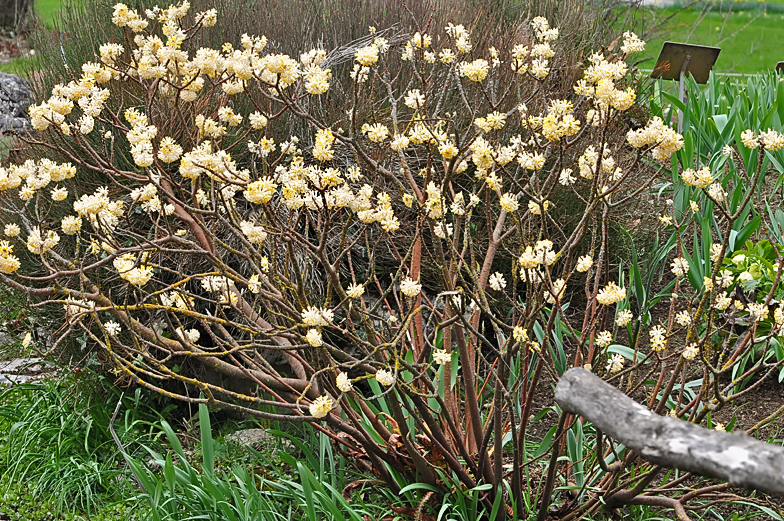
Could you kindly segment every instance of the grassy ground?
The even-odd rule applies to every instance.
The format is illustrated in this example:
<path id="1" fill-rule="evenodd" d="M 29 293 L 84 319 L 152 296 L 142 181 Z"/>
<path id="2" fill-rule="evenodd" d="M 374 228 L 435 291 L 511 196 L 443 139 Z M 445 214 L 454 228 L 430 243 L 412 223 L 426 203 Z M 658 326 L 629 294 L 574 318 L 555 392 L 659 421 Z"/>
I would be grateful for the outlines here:
<path id="1" fill-rule="evenodd" d="M 51 24 L 61 5 L 61 0 L 35 0 L 35 9 L 37 13 L 46 24 Z"/>
<path id="2" fill-rule="evenodd" d="M 718 46 L 722 49 L 715 67 L 717 72 L 753 73 L 768 69 L 774 68 L 777 62 L 784 60 L 784 0 L 778 0 L 774 2 L 758 3 L 723 3 L 723 13 L 717 5 L 708 12 L 703 12 L 701 6 L 689 9 L 673 8 L 659 9 L 655 11 L 655 16 L 660 19 L 672 16 L 662 27 L 661 37 L 649 41 L 644 57 L 657 58 L 664 40 L 703 45 Z M 641 68 L 652 69 L 654 61 L 641 64 Z"/>

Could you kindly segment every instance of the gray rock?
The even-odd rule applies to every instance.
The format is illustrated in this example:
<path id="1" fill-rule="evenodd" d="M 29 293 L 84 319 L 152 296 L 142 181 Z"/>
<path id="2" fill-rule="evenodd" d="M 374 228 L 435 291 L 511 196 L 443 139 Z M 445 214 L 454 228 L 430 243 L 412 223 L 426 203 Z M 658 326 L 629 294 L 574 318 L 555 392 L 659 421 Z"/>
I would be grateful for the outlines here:
<path id="1" fill-rule="evenodd" d="M 27 111 L 28 107 L 32 101 L 32 93 L 26 81 L 16 75 L 0 72 L 0 132 L 22 133 L 31 130 Z"/>
<path id="2" fill-rule="evenodd" d="M 32 381 L 37 377 L 33 376 L 8 374 L 0 373 L 0 386 L 8 386 L 25 383 Z"/>
<path id="3" fill-rule="evenodd" d="M 7 386 L 29 382 L 41 379 L 56 370 L 54 366 L 44 363 L 43 359 L 32 357 L 30 358 L 21 358 L 5 361 L 0 361 L 0 386 Z"/>
<path id="4" fill-rule="evenodd" d="M 275 444 L 278 438 L 263 429 L 253 428 L 236 431 L 230 435 L 225 436 L 225 440 L 231 442 L 242 445 L 250 446 L 265 445 L 270 445 Z M 290 441 L 286 439 L 281 439 L 282 445 L 289 451 L 292 447 Z"/>
<path id="5" fill-rule="evenodd" d="M 5 373 L 11 373 L 15 374 L 19 373 L 34 374 L 53 370 L 54 366 L 42 363 L 44 359 L 32 357 L 33 358 L 20 358 L 8 361 L 0 361 L 0 372 Z"/>
<path id="6" fill-rule="evenodd" d="M 232 442 L 243 445 L 255 445 L 274 441 L 274 437 L 265 430 L 263 429 L 244 429 L 225 436 L 225 439 Z"/>

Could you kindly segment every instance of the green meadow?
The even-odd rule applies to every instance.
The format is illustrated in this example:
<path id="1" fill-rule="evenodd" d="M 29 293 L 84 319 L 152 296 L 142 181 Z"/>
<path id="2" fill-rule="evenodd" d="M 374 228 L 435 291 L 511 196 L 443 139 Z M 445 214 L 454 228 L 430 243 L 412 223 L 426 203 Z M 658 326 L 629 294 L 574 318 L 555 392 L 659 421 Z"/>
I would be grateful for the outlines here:
<path id="1" fill-rule="evenodd" d="M 61 6 L 61 0 L 36 0 L 35 5 L 36 12 L 41 19 L 50 26 Z"/>
<path id="2" fill-rule="evenodd" d="M 655 17 L 660 20 L 667 19 L 662 25 L 657 38 L 649 40 L 644 57 L 651 60 L 639 65 L 643 69 L 651 69 L 664 40 L 702 45 L 717 46 L 722 49 L 715 67 L 716 72 L 750 74 L 775 67 L 776 63 L 784 60 L 784 0 L 774 2 L 754 3 L 725 2 L 720 5 L 714 4 L 708 12 L 704 12 L 702 4 L 692 8 L 671 7 L 656 9 L 652 12 L 641 14 L 644 25 Z"/>

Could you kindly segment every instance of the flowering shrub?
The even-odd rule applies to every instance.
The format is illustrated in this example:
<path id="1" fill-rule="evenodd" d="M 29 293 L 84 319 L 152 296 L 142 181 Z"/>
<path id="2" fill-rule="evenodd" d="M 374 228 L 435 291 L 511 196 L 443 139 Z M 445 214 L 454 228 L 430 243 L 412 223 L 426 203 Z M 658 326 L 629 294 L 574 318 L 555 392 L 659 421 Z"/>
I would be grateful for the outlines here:
<path id="1" fill-rule="evenodd" d="M 536 486 L 525 482 L 526 443 L 535 390 L 545 376 L 555 379 L 570 365 L 587 367 L 632 391 L 659 373 L 649 407 L 702 422 L 718 398 L 707 391 L 687 405 L 672 387 L 692 362 L 710 368 L 727 356 L 711 350 L 715 269 L 694 292 L 697 311 L 679 309 L 682 300 L 673 294 L 668 321 L 646 324 L 629 289 L 610 276 L 608 227 L 611 212 L 646 191 L 683 145 L 682 138 L 658 117 L 614 143 L 609 135 L 635 101 L 625 58 L 645 45 L 627 32 L 620 54 L 593 54 L 570 99 L 550 99 L 547 88 L 560 31 L 538 16 L 518 41 L 480 53 L 469 31 L 454 19 L 442 32 L 416 31 L 396 46 L 374 27 L 346 65 L 334 65 L 326 49 L 304 49 L 299 58 L 268 50 L 266 37 L 248 35 L 219 49 L 191 47 L 200 31 L 217 23 L 215 9 L 190 15 L 188 2 L 139 12 L 117 3 L 111 21 L 125 31 L 122 41 L 102 43 L 95 61 L 83 64 L 80 75 L 54 88 L 49 99 L 31 107 L 33 149 L 52 149 L 52 156 L 0 169 L 6 240 L 0 244 L 0 269 L 4 283 L 64 307 L 67 334 L 86 333 L 120 378 L 186 401 L 215 404 L 259 417 L 313 423 L 370 466 L 396 491 L 415 477 L 442 491 L 492 485 L 482 500 L 489 508 L 497 497 L 522 513 Z M 600 447 L 587 464 L 572 451 L 568 470 L 580 486 L 600 491 L 569 507 L 573 519 L 605 502 L 632 502 L 637 494 L 616 494 L 659 472 L 619 450 L 618 465 L 607 467 Z M 252 394 L 173 370 L 183 358 L 254 387 Z M 553 218 L 554 196 L 566 193 L 580 205 L 574 227 Z M 682 174 L 716 204 L 722 200 L 709 171 Z M 582 423 L 564 418 L 548 449 L 559 456 L 566 431 L 583 433 Z M 322 107 L 338 97 L 348 98 L 348 111 L 330 116 Z M 203 396 L 163 389 L 165 380 L 197 388 Z M 673 260 L 676 294 L 689 262 Z M 105 180 L 102 187 L 86 187 L 79 179 L 88 172 Z M 567 311 L 569 297 L 584 292 L 585 308 Z M 340 67 L 347 68 L 347 82 L 338 83 Z M 764 137 L 761 149 L 778 140 Z"/>

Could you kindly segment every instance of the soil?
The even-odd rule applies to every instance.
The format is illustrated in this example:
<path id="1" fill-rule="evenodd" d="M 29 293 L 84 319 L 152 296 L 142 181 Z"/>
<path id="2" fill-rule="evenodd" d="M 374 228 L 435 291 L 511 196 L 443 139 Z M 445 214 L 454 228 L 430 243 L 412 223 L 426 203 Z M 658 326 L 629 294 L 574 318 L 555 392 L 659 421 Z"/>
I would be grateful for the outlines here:
<path id="1" fill-rule="evenodd" d="M 734 431 L 747 430 L 757 423 L 784 406 L 784 382 L 779 383 L 773 374 L 761 384 L 740 399 L 740 403 L 725 409 L 716 414 L 716 420 L 726 424 L 735 416 L 736 420 Z M 779 420 L 771 423 L 760 431 L 759 439 L 774 438 L 781 438 L 781 431 L 782 425 Z"/>
<path id="2" fill-rule="evenodd" d="M 771 376 L 740 398 L 738 403 L 726 407 L 712 416 L 713 422 L 720 422 L 726 425 L 735 420 L 732 428 L 734 432 L 746 431 L 784 406 L 784 382 L 778 382 L 777 374 Z M 558 423 L 558 416 L 555 410 L 554 390 L 555 384 L 548 375 L 543 374 L 539 384 L 534 391 L 533 407 L 530 413 L 531 419 L 547 407 L 552 409 L 537 422 L 529 424 L 531 439 L 542 439 L 549 430 Z M 780 512 L 784 512 L 784 498 L 779 498 L 759 493 L 754 494 L 742 489 L 729 489 L 728 492 Z M 759 430 L 755 437 L 761 440 L 781 444 L 784 437 L 784 422 L 780 419 L 772 422 Z M 728 518 L 741 508 L 735 505 L 714 505 L 714 511 Z M 712 480 L 707 482 L 700 480 L 699 487 L 721 483 Z M 658 512 L 663 516 L 672 515 L 672 510 L 664 509 Z M 621 514 L 631 515 L 627 506 Z M 639 401 L 645 400 L 644 396 L 634 396 Z M 755 382 L 748 382 L 747 388 L 753 386 Z M 696 485 L 697 481 L 687 484 Z M 547 465 L 544 460 L 541 465 Z"/>
<path id="3" fill-rule="evenodd" d="M 0 65 L 6 63 L 18 58 L 32 57 L 36 50 L 30 49 L 26 38 L 22 35 L 18 35 L 11 31 L 0 28 Z"/>

